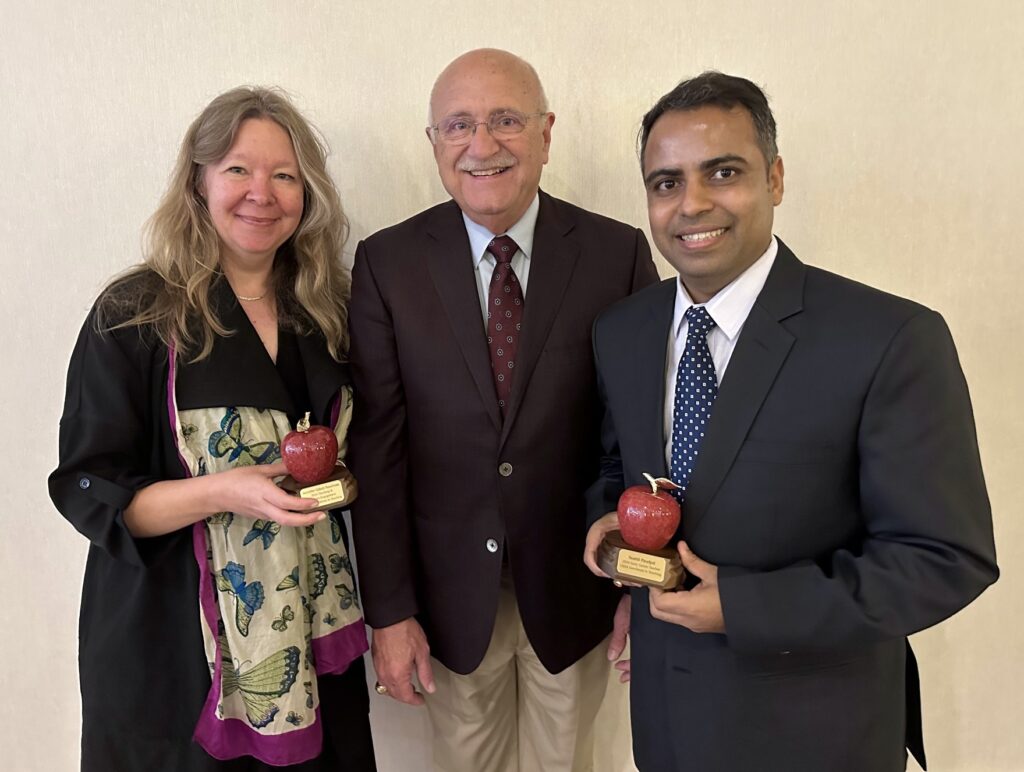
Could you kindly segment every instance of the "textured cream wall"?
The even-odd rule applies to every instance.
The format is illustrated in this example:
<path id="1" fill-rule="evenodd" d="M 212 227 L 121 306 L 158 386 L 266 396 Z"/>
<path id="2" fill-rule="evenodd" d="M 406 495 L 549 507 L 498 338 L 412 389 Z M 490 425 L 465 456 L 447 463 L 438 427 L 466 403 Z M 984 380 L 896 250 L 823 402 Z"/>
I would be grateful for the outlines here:
<path id="1" fill-rule="evenodd" d="M 0 742 L 6 771 L 45 772 L 76 769 L 79 722 L 75 631 L 85 543 L 52 509 L 43 484 L 56 456 L 56 433 L 67 357 L 86 309 L 106 277 L 137 259 L 140 226 L 155 205 L 187 122 L 217 93 L 239 83 L 278 84 L 288 89 L 329 138 L 334 150 L 331 164 L 353 223 L 353 241 L 443 198 L 423 131 L 426 96 L 435 73 L 458 52 L 481 45 L 507 46 L 533 62 L 544 79 L 557 120 L 545 188 L 588 208 L 644 225 L 645 206 L 632 143 L 641 113 L 680 78 L 714 66 L 765 83 L 778 118 L 788 186 L 775 229 L 805 260 L 923 302 L 943 312 L 954 333 L 973 395 L 1004 577 L 967 612 L 914 638 L 924 680 L 926 734 L 933 770 L 1024 770 L 1024 733 L 1020 732 L 1024 629 L 1019 617 L 1024 510 L 1021 503 L 1022 405 L 1020 193 L 1024 170 L 1023 5 L 1013 0 L 940 0 L 829 2 L 726 0 L 596 0 L 398 3 L 185 1 L 175 3 L 0 0 L 0 240 L 4 274 L 0 284 L 0 420 L 11 452 L 0 470 L 0 488 L 9 492 L 0 547 L 4 595 L 0 661 Z M 375 699 L 374 718 L 382 770 L 421 771 L 428 741 L 422 714 Z M 603 771 L 628 769 L 628 732 L 621 688 L 603 718 Z"/>

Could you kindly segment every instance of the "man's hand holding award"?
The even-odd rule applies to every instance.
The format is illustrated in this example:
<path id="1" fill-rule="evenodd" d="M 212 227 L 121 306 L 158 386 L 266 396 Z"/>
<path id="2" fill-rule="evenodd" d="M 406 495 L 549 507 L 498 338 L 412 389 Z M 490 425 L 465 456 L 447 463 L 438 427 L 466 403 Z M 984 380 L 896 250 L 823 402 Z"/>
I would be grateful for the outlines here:
<path id="1" fill-rule="evenodd" d="M 667 478 L 655 478 L 644 472 L 648 484 L 627 488 L 620 496 L 617 507 L 619 529 L 607 533 L 597 550 L 597 563 L 606 574 L 618 582 L 651 586 L 673 590 L 681 584 L 685 574 L 677 551 L 665 547 L 678 529 L 681 517 L 680 504 L 670 491 L 679 487 Z"/>

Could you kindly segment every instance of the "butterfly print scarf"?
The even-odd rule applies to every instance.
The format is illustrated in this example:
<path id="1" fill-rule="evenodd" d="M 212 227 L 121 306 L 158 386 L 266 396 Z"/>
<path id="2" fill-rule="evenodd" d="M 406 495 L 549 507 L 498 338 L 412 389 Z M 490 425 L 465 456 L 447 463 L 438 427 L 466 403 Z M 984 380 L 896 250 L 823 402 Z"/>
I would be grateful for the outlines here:
<path id="1" fill-rule="evenodd" d="M 211 678 L 210 690 L 193 737 L 212 756 L 221 760 L 250 755 L 272 765 L 295 764 L 318 756 L 323 743 L 316 675 L 342 672 L 368 648 L 352 567 L 342 538 L 341 525 L 334 515 L 311 526 L 291 527 L 221 511 L 194 525 L 194 551 L 200 570 L 199 608 Z M 182 462 L 190 476 L 212 474 L 240 466 L 270 463 L 280 459 L 279 442 L 292 429 L 283 411 L 239 406 L 187 410 L 179 414 L 173 399 L 174 368 L 172 361 L 168 408 Z M 351 411 L 351 390 L 345 386 L 338 396 L 333 424 L 343 453 Z"/>

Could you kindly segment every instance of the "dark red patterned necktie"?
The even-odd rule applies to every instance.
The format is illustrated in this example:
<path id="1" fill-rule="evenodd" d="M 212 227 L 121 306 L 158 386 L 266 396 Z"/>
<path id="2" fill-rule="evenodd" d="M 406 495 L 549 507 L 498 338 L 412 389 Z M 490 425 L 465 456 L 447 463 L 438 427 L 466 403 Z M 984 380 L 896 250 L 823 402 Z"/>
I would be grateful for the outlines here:
<path id="1" fill-rule="evenodd" d="M 518 248 L 515 242 L 508 236 L 498 236 L 491 241 L 486 250 L 494 256 L 496 263 L 489 289 L 487 320 L 487 333 L 492 367 L 499 407 L 503 418 L 506 416 L 510 398 L 518 340 L 521 327 L 524 299 L 521 286 L 512 268 L 511 261 Z"/>

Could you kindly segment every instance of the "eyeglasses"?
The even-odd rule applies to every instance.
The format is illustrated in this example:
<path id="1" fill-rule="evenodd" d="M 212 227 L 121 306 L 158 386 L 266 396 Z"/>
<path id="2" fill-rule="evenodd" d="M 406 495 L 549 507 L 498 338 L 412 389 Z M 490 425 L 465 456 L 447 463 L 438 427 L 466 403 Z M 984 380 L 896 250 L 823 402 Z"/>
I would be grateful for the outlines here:
<path id="1" fill-rule="evenodd" d="M 492 114 L 485 122 L 474 122 L 465 117 L 450 117 L 429 128 L 434 142 L 440 141 L 449 145 L 462 145 L 470 142 L 479 126 L 486 126 L 491 136 L 497 139 L 508 139 L 523 133 L 530 119 L 548 115 L 545 111 L 526 115 L 512 110 Z"/>

